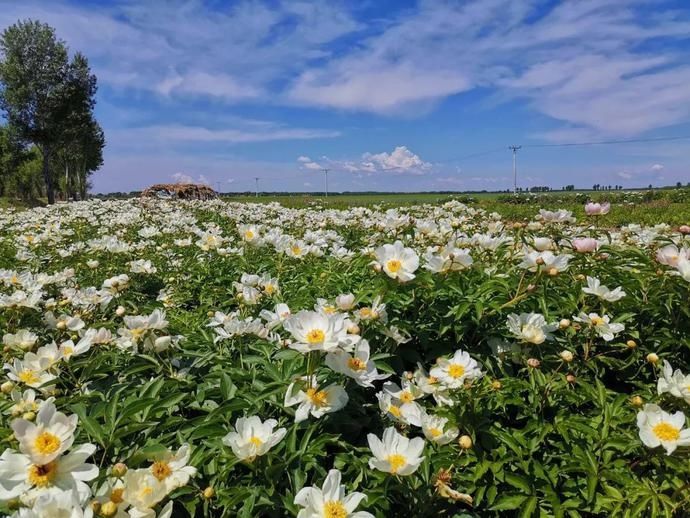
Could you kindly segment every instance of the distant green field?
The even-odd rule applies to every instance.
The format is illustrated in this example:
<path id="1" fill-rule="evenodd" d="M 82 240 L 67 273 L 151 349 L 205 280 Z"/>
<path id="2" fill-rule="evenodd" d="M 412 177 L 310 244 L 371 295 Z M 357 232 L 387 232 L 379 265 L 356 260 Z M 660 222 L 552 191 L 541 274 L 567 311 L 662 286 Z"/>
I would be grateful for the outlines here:
<path id="1" fill-rule="evenodd" d="M 353 206 L 368 206 L 379 205 L 384 208 L 425 203 L 441 203 L 451 200 L 456 200 L 491 212 L 495 211 L 509 221 L 525 221 L 534 219 L 540 208 L 551 210 L 564 209 L 573 211 L 574 216 L 581 220 L 585 219 L 584 204 L 577 196 L 596 199 L 608 196 L 614 196 L 611 213 L 598 219 L 600 225 L 613 227 L 632 223 L 647 224 L 666 223 L 672 225 L 690 224 L 690 203 L 673 201 L 662 193 L 659 198 L 646 201 L 622 201 L 623 193 L 604 193 L 588 191 L 552 192 L 540 194 L 538 199 L 527 203 L 519 204 L 508 203 L 499 200 L 503 193 L 442 194 L 438 193 L 355 194 L 332 195 L 327 197 L 310 194 L 286 196 L 221 196 L 226 201 L 257 203 L 278 202 L 285 206 L 298 208 L 310 205 L 318 205 L 325 208 L 343 209 Z M 642 196 L 643 190 L 636 194 Z"/>

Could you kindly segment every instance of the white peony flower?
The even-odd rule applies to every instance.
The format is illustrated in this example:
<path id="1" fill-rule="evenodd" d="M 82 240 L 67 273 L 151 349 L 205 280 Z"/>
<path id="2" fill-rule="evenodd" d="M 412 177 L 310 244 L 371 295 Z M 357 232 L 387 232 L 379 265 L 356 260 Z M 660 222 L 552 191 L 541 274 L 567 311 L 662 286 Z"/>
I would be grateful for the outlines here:
<path id="1" fill-rule="evenodd" d="M 353 492 L 346 496 L 345 486 L 341 484 L 341 473 L 336 469 L 331 469 L 328 474 L 321 489 L 313 486 L 302 488 L 295 497 L 294 504 L 303 507 L 297 514 L 297 518 L 374 518 L 372 514 L 362 511 L 355 512 L 356 507 L 367 497 L 363 493 Z"/>
<path id="2" fill-rule="evenodd" d="M 413 249 L 405 247 L 402 242 L 398 240 L 393 244 L 386 244 L 376 249 L 374 253 L 376 260 L 373 264 L 381 268 L 386 275 L 401 282 L 406 282 L 415 278 L 414 272 L 419 268 L 419 257 Z"/>
<path id="3" fill-rule="evenodd" d="M 543 314 L 535 313 L 522 313 L 519 315 L 510 313 L 507 319 L 507 326 L 510 332 L 518 339 L 524 342 L 538 345 L 553 338 L 550 333 L 558 328 L 558 323 L 547 324 Z"/>
<path id="4" fill-rule="evenodd" d="M 690 429 L 683 429 L 685 425 L 685 416 L 683 412 L 678 411 L 673 414 L 666 413 L 658 406 L 654 404 L 646 404 L 642 410 L 637 414 L 637 423 L 639 430 L 639 436 L 643 444 L 651 448 L 655 448 L 661 445 L 669 456 L 679 446 L 686 446 L 690 445 Z"/>
<path id="5" fill-rule="evenodd" d="M 368 434 L 367 437 L 369 446 L 374 456 L 369 461 L 370 468 L 389 473 L 402 476 L 409 475 L 415 472 L 424 459 L 421 455 L 424 448 L 424 440 L 419 437 L 410 440 L 396 431 L 394 427 L 388 427 L 384 432 L 381 440 L 375 434 Z"/>
<path id="6" fill-rule="evenodd" d="M 273 419 L 269 419 L 264 422 L 257 416 L 246 417 L 238 418 L 235 424 L 234 430 L 223 437 L 222 442 L 233 450 L 233 453 L 241 460 L 247 460 L 251 462 L 254 458 L 265 454 L 282 440 L 286 433 L 286 428 L 279 428 L 274 431 L 278 421 Z"/>

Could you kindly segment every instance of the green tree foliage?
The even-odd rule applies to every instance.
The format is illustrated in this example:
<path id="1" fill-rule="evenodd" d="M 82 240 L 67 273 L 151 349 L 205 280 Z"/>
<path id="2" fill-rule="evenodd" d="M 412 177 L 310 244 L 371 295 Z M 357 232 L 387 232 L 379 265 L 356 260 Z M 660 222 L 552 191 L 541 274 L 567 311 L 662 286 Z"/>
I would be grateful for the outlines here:
<path id="1" fill-rule="evenodd" d="M 93 116 L 96 88 L 96 77 L 91 73 L 87 59 L 78 52 L 70 62 L 66 44 L 57 38 L 53 28 L 38 21 L 27 20 L 19 22 L 7 28 L 0 36 L 0 107 L 4 111 L 12 133 L 24 144 L 33 144 L 43 157 L 41 171 L 48 203 L 54 203 L 57 189 L 64 199 L 85 197 L 88 184 L 87 177 L 102 165 L 102 150 L 105 144 L 103 132 Z"/>

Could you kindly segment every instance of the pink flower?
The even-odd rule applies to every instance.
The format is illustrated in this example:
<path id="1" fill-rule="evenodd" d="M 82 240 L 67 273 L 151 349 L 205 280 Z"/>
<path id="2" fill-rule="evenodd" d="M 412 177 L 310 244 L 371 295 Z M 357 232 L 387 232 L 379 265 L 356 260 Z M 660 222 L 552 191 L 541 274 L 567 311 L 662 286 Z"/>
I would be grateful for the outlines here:
<path id="1" fill-rule="evenodd" d="M 585 205 L 585 211 L 587 215 L 604 215 L 609 213 L 610 209 L 610 203 L 607 202 L 602 204 L 598 203 L 590 202 Z"/>
<path id="2" fill-rule="evenodd" d="M 572 241 L 572 245 L 575 251 L 583 253 L 595 252 L 598 248 L 598 242 L 593 238 L 577 238 Z"/>

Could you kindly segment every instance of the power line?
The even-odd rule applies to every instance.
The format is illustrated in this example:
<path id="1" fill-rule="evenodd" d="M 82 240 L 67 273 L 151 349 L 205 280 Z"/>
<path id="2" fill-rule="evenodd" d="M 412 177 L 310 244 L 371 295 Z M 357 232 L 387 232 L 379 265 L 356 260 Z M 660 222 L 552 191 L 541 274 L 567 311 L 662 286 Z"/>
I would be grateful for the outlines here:
<path id="1" fill-rule="evenodd" d="M 602 145 L 606 145 L 630 143 L 644 143 L 690 139 L 690 135 L 685 136 L 663 137 L 655 138 L 633 139 L 618 140 L 598 141 L 581 142 L 571 143 L 538 144 L 527 144 L 523 147 L 535 148 L 544 147 L 560 147 L 581 146 Z"/>

